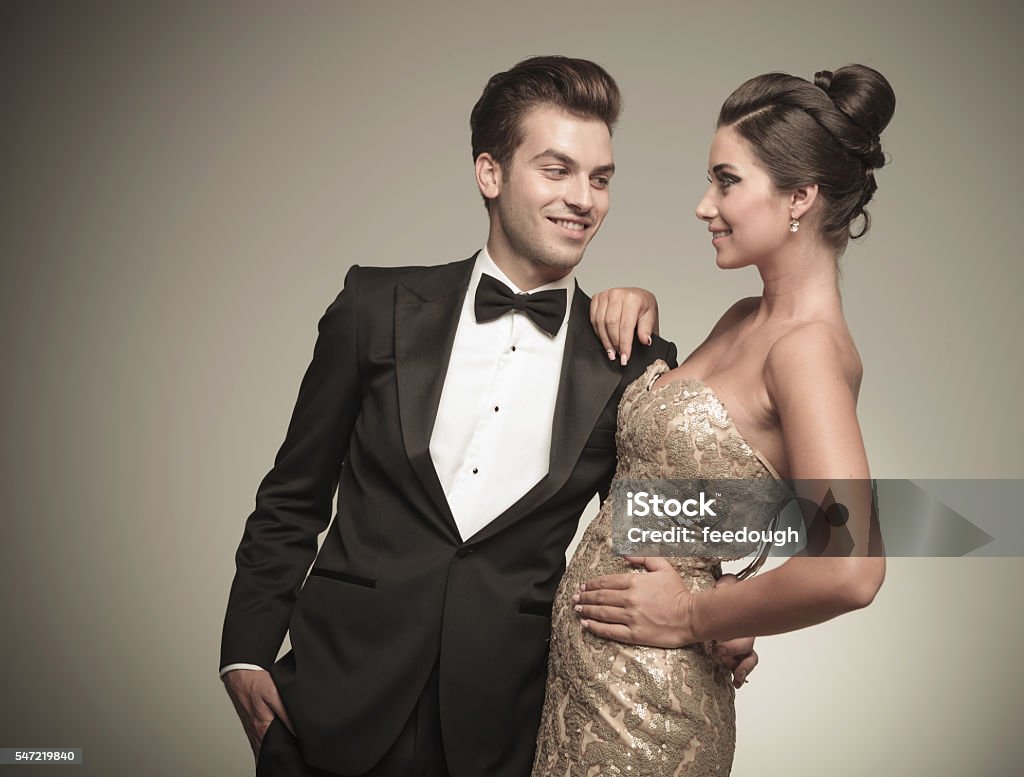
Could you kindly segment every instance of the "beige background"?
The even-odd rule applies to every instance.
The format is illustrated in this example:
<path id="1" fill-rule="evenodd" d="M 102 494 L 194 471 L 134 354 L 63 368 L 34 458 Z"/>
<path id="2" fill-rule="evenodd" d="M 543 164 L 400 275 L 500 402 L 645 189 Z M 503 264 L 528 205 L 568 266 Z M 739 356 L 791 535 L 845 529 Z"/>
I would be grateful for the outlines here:
<path id="1" fill-rule="evenodd" d="M 484 241 L 487 223 L 472 180 L 467 116 L 488 76 L 531 54 L 556 52 L 597 59 L 619 80 L 627 109 L 615 141 L 618 166 L 611 216 L 578 273 L 586 289 L 638 284 L 656 290 L 663 307 L 663 332 L 687 352 L 735 297 L 759 292 L 755 273 L 717 271 L 706 233 L 694 218 L 717 108 L 744 78 L 776 68 L 805 76 L 857 60 L 889 76 L 899 99 L 896 118 L 882 140 L 894 162 L 880 174 L 872 235 L 847 254 L 844 298 L 867 370 L 859 409 L 874 474 L 881 477 L 1021 478 L 1024 474 L 1024 423 L 1019 409 L 1022 264 L 1017 242 L 1021 183 L 1021 7 L 1011 2 L 737 2 L 725 3 L 421 3 L 3 3 L 0 7 L 0 256 L 0 340 L 3 344 L 2 579 L 0 746 L 79 746 L 90 764 L 75 774 L 251 774 L 249 747 L 216 675 L 220 628 L 235 550 L 257 483 L 273 461 L 323 312 L 351 264 L 430 264 L 466 257 Z M 1018 587 L 1024 580 L 1020 559 L 896 560 L 873 607 L 810 630 L 759 641 L 762 664 L 740 696 L 736 775 L 1004 775 L 1017 773 L 1024 749 L 1018 728 L 1023 687 Z"/>

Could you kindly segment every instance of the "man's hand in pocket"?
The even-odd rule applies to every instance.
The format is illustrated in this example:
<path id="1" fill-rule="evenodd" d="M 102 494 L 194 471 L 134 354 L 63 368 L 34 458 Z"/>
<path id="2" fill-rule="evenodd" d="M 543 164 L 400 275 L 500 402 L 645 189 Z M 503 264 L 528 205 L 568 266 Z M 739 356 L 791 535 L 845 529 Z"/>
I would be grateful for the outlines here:
<path id="1" fill-rule="evenodd" d="M 259 753 L 266 730 L 275 717 L 280 718 L 283 724 L 294 734 L 291 724 L 270 673 L 265 670 L 239 668 L 226 673 L 222 679 L 238 714 L 255 756 L 258 761 Z"/>

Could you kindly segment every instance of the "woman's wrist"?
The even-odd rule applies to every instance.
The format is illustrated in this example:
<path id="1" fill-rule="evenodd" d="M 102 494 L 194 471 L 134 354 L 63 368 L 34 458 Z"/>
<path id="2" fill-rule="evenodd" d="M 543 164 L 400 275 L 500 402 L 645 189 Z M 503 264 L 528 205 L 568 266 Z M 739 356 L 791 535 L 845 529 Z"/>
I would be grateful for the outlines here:
<path id="1" fill-rule="evenodd" d="M 683 646 L 705 641 L 704 632 L 702 628 L 702 620 L 707 608 L 707 598 L 711 591 L 705 591 L 697 593 L 687 593 L 681 604 L 681 616 L 679 620 L 681 625 L 680 641 Z"/>

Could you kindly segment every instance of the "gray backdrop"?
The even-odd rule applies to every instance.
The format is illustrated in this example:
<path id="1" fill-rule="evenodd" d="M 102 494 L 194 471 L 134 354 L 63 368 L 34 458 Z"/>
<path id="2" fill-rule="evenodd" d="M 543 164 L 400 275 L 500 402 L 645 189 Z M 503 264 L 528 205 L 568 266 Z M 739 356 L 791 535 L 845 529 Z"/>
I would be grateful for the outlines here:
<path id="1" fill-rule="evenodd" d="M 0 340 L 3 346 L 3 503 L 0 746 L 84 747 L 87 774 L 249 775 L 252 754 L 216 674 L 221 620 L 243 521 L 281 440 L 320 317 L 351 264 L 437 263 L 469 256 L 485 239 L 487 224 L 472 176 L 467 116 L 488 76 L 533 53 L 560 53 L 597 59 L 619 80 L 627 108 L 614 144 L 618 164 L 611 216 L 578 272 L 585 289 L 637 284 L 656 290 L 662 304 L 662 331 L 687 352 L 735 298 L 759 292 L 756 273 L 717 271 L 708 236 L 692 214 L 704 187 L 707 149 L 719 103 L 746 77 L 775 69 L 804 75 L 857 60 L 880 69 L 894 84 L 899 106 L 883 141 L 893 163 L 879 174 L 873 231 L 845 258 L 845 307 L 866 367 L 859 412 L 875 477 L 1020 478 L 1024 473 L 1024 421 L 1019 411 L 1022 266 L 1017 241 L 1021 179 L 1021 7 L 1011 2 L 737 2 L 725 3 L 226 3 L 5 2 L 0 7 L 0 256 Z M 885 585 L 871 608 L 808 630 L 758 641 L 762 664 L 740 695 L 735 775 L 1016 774 L 1024 749 L 1017 727 L 1024 679 L 1016 651 L 1024 637 L 1015 590 L 1024 580 L 1020 559 L 893 560 Z"/>

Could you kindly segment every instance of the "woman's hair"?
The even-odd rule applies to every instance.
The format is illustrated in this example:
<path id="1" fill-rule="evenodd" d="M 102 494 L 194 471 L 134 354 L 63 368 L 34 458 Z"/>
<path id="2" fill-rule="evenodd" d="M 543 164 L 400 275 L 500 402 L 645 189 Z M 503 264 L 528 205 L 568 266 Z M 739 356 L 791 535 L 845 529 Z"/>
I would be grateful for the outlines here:
<path id="1" fill-rule="evenodd" d="M 730 126 L 749 143 L 757 159 L 766 169 L 776 189 L 790 191 L 804 185 L 817 184 L 822 205 L 822 238 L 841 254 L 850 237 L 858 238 L 867 233 L 871 221 L 866 208 L 877 188 L 873 172 L 886 164 L 879 138 L 895 110 L 895 94 L 885 77 L 870 67 L 853 63 L 834 72 L 819 71 L 812 82 L 783 73 L 768 73 L 749 80 L 736 89 L 723 104 L 716 126 Z M 851 235 L 851 223 L 862 215 L 864 220 L 860 231 Z"/>

